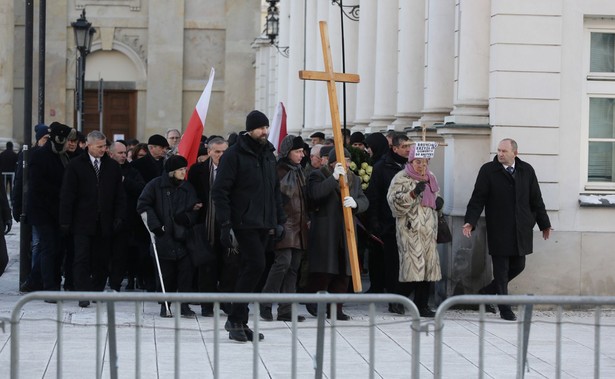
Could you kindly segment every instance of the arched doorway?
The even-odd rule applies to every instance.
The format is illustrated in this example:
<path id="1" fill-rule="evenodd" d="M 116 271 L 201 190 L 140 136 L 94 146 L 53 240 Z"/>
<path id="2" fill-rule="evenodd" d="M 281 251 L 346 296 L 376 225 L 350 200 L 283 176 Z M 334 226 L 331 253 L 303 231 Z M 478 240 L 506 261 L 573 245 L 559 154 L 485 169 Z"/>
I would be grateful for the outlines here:
<path id="1" fill-rule="evenodd" d="M 100 130 L 111 140 L 136 138 L 137 133 L 137 122 L 138 92 L 136 83 L 144 80 L 143 70 L 139 70 L 135 60 L 118 50 L 101 50 L 99 46 L 92 46 L 92 52 L 87 56 L 84 98 L 83 133 L 86 134 L 94 130 Z M 119 46 L 114 42 L 114 48 Z"/>

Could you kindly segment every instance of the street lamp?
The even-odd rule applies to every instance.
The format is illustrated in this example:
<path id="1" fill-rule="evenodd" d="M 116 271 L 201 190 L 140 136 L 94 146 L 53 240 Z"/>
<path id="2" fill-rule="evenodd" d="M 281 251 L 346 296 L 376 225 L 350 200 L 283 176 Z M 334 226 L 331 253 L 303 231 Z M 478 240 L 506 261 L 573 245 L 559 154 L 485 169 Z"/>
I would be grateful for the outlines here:
<path id="1" fill-rule="evenodd" d="M 267 11 L 267 14 L 265 28 L 265 33 L 269 39 L 271 45 L 275 47 L 282 56 L 288 57 L 289 51 L 289 46 L 281 47 L 276 43 L 276 39 L 279 33 L 279 12 L 277 6 L 278 0 L 266 0 L 269 4 Z"/>
<path id="2" fill-rule="evenodd" d="M 76 46 L 80 56 L 77 58 L 76 91 L 76 102 L 75 106 L 77 111 L 77 130 L 82 132 L 83 126 L 84 95 L 85 77 L 85 69 L 86 57 L 90 52 L 93 35 L 96 31 L 90 22 L 87 21 L 85 13 L 85 9 L 83 9 L 79 19 L 75 22 L 70 23 L 74 31 Z"/>

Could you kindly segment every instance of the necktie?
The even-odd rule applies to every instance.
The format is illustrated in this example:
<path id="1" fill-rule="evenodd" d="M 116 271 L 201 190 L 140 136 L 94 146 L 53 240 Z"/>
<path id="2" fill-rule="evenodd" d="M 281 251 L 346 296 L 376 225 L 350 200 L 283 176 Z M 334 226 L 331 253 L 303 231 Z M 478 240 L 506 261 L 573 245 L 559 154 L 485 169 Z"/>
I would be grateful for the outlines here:
<path id="1" fill-rule="evenodd" d="M 507 172 L 511 175 L 513 175 L 514 171 L 514 167 L 512 166 L 508 166 L 506 169 Z"/>
<path id="2" fill-rule="evenodd" d="M 99 163 L 98 159 L 95 159 L 94 162 L 94 167 L 97 178 L 99 177 L 100 170 Z"/>

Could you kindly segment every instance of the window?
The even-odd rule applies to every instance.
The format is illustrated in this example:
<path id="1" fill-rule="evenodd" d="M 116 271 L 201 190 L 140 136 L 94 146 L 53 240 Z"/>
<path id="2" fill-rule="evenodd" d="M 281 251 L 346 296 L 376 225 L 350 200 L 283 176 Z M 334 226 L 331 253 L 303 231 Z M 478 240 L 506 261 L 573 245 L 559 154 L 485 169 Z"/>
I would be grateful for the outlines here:
<path id="1" fill-rule="evenodd" d="M 584 150 L 586 154 L 585 182 L 584 189 L 588 191 L 615 191 L 615 33 L 612 22 L 606 29 L 602 24 L 600 29 L 589 29 L 589 55 L 586 62 L 588 70 L 587 81 L 586 113 L 585 120 L 587 127 L 584 133 L 586 144 Z"/>

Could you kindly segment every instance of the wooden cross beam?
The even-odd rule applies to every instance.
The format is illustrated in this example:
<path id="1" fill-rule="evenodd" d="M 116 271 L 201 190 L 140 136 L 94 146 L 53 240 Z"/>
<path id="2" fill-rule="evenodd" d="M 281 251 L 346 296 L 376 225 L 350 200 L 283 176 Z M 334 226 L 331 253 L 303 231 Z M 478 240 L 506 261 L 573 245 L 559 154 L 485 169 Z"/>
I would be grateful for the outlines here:
<path id="1" fill-rule="evenodd" d="M 324 72 L 308 71 L 299 71 L 299 78 L 303 80 L 318 80 L 327 82 L 328 96 L 330 108 L 335 150 L 337 160 L 348 170 L 345 160 L 339 157 L 344 157 L 344 139 L 342 135 L 338 104 L 338 100 L 336 90 L 336 82 L 342 82 L 359 83 L 359 74 L 334 73 L 328 34 L 327 22 L 323 21 L 319 22 L 325 70 Z M 343 212 L 346 235 L 346 243 L 348 251 L 354 291 L 358 293 L 362 291 L 362 286 L 358 258 L 354 224 L 352 212 L 351 208 L 343 207 Z M 339 180 L 342 200 L 349 195 L 349 189 L 344 177 L 341 175 Z"/>

